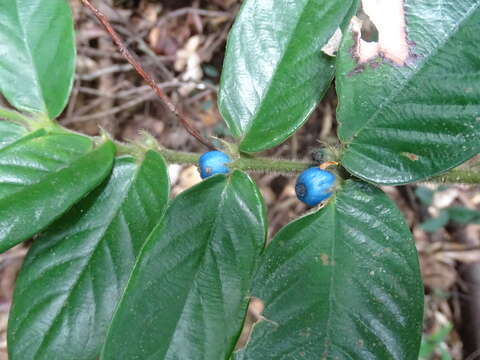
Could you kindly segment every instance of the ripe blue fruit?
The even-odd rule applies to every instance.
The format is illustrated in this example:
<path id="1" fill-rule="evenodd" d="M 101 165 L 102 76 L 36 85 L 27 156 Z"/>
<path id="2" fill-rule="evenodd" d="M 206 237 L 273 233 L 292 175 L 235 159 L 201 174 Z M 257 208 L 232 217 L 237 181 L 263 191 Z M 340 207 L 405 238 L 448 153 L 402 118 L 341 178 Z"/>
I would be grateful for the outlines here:
<path id="1" fill-rule="evenodd" d="M 316 167 L 312 167 L 302 172 L 298 177 L 295 188 L 297 198 L 309 206 L 313 206 L 317 205 L 322 201 L 328 198 L 333 194 L 331 190 L 335 180 L 335 175 L 328 171 Z"/>
<path id="2" fill-rule="evenodd" d="M 200 156 L 199 163 L 200 174 L 203 180 L 204 179 L 217 174 L 228 174 L 230 171 L 229 167 L 225 164 L 231 162 L 230 157 L 226 154 L 220 151 L 215 150 L 204 153 Z"/>

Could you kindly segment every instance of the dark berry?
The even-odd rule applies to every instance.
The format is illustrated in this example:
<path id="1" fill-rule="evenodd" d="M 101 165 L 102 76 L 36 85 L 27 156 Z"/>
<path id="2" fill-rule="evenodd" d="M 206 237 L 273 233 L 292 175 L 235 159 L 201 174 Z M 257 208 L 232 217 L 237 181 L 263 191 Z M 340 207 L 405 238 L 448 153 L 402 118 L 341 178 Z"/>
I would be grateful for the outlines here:
<path id="1" fill-rule="evenodd" d="M 302 172 L 298 177 L 295 188 L 297 198 L 309 206 L 315 206 L 332 195 L 332 190 L 335 180 L 335 175 L 328 171 L 316 167 L 312 167 Z"/>

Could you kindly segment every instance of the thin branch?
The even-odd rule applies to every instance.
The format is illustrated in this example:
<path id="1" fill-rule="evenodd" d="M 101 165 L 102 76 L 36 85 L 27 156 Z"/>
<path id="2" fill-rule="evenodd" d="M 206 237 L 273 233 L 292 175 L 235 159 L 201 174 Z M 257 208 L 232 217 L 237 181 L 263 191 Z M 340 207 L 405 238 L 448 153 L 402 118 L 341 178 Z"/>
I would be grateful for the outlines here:
<path id="1" fill-rule="evenodd" d="M 90 102 L 85 105 L 84 105 L 77 110 L 73 113 L 72 117 L 75 118 L 81 115 L 84 115 L 88 113 L 92 110 L 98 107 L 104 100 L 103 98 L 96 98 Z M 125 83 L 121 82 L 114 85 L 110 92 L 115 93 L 124 87 Z"/>
<path id="2" fill-rule="evenodd" d="M 177 10 L 171 12 L 166 15 L 158 20 L 155 26 L 158 27 L 162 25 L 170 19 L 181 16 L 189 14 L 193 14 L 201 16 L 210 17 L 220 17 L 231 18 L 232 14 L 228 12 L 216 11 L 201 9 L 196 8 L 192 7 L 187 7 L 185 8 L 181 8 Z"/>
<path id="3" fill-rule="evenodd" d="M 105 75 L 109 75 L 113 73 L 123 72 L 127 72 L 134 69 L 132 67 L 130 64 L 119 65 L 115 64 L 117 65 L 114 65 L 99 69 L 91 73 L 86 74 L 82 74 L 76 75 L 76 78 L 85 81 L 91 81 L 96 79 Z"/>
<path id="4" fill-rule="evenodd" d="M 146 85 L 141 86 L 132 88 L 114 93 L 110 93 L 103 92 L 93 88 L 85 87 L 79 87 L 78 89 L 80 93 L 106 98 L 113 99 L 118 99 L 131 98 L 132 95 L 137 95 L 152 91 L 150 87 Z"/>
<path id="5" fill-rule="evenodd" d="M 77 91 L 84 93 L 100 97 L 91 103 L 83 107 L 75 114 L 63 121 L 63 124 L 67 125 L 73 123 L 102 119 L 107 116 L 110 116 L 133 107 L 144 102 L 155 99 L 155 95 L 150 92 L 150 87 L 146 86 L 138 87 L 122 91 L 117 91 L 115 90 L 110 93 L 102 92 L 91 88 L 79 87 Z M 125 103 L 102 112 L 87 115 L 83 115 L 100 104 L 105 98 L 110 99 L 115 99 L 130 98 L 135 95 L 133 99 Z M 157 84 L 163 89 L 168 88 L 176 88 L 182 85 L 183 83 L 176 80 L 174 81 L 166 82 Z"/>
<path id="6" fill-rule="evenodd" d="M 63 124 L 67 125 L 71 123 L 85 122 L 88 121 L 102 119 L 106 117 L 111 116 L 140 104 L 146 101 L 154 99 L 156 95 L 148 93 L 141 96 L 135 98 L 123 104 L 105 111 L 89 115 L 80 116 L 76 116 L 69 120 L 64 121 Z"/>
<path id="7" fill-rule="evenodd" d="M 81 0 L 83 4 L 91 10 L 110 35 L 112 39 L 117 46 L 120 52 L 130 64 L 134 67 L 137 72 L 153 90 L 155 93 L 175 116 L 187 131 L 191 135 L 197 139 L 201 143 L 210 149 L 214 149 L 214 147 L 206 140 L 202 137 L 198 130 L 193 127 L 184 115 L 179 112 L 176 107 L 163 91 L 156 83 L 149 73 L 147 73 L 140 63 L 135 58 L 129 51 L 122 40 L 103 13 L 102 13 L 87 0 Z"/>
<path id="8" fill-rule="evenodd" d="M 160 58 L 143 39 L 143 37 L 136 34 L 136 32 L 132 31 L 126 27 L 124 28 L 120 26 L 117 29 L 119 33 L 128 38 L 133 42 L 137 43 L 139 49 L 148 55 L 153 61 L 155 65 L 162 74 L 165 80 L 173 80 L 175 77 L 168 69 L 160 59 Z"/>

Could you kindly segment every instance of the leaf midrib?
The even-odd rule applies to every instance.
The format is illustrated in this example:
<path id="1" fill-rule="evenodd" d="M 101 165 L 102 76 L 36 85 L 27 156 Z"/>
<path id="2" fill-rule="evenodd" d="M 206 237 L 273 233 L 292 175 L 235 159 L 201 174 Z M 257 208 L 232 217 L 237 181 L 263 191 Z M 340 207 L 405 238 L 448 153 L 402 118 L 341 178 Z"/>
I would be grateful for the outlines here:
<path id="1" fill-rule="evenodd" d="M 25 185 L 18 189 L 5 196 L 0 198 L 0 205 L 10 198 L 14 197 L 18 197 L 18 195 L 26 192 L 29 193 L 32 187 L 38 186 L 42 186 L 42 184 L 50 182 L 51 178 L 61 173 L 67 169 L 73 168 L 87 156 L 91 154 L 96 150 L 93 143 L 90 143 L 89 149 L 83 153 L 79 153 L 77 158 L 70 160 L 72 161 L 52 171 L 49 171 L 38 181 L 28 185 Z M 44 135 L 40 135 L 38 136 L 26 136 L 18 140 L 4 148 L 0 149 L 0 153 L 6 149 L 21 144 L 26 141 L 37 139 Z M 34 133 L 28 135 L 34 135 Z"/>
<path id="2" fill-rule="evenodd" d="M 126 199 L 130 194 L 132 187 L 136 182 L 139 173 L 142 166 L 140 165 L 136 167 L 134 174 L 131 178 L 126 187 L 127 191 L 124 191 L 124 194 L 118 204 L 120 204 L 115 211 L 112 212 L 106 223 L 108 225 L 103 227 L 98 237 L 99 240 L 92 250 L 88 258 L 84 263 L 85 264 L 83 268 L 69 289 L 68 294 L 63 303 L 62 306 L 56 315 L 54 320 L 49 327 L 49 329 L 46 334 L 43 338 L 38 348 L 35 352 L 35 356 L 41 354 L 43 347 L 44 342 L 51 336 L 52 330 L 58 321 L 65 309 L 73 292 L 73 289 L 76 288 L 80 280 L 85 274 L 85 272 L 98 249 L 100 245 L 104 240 L 104 236 L 109 229 L 115 219 L 119 214 L 122 209 Z"/>
<path id="3" fill-rule="evenodd" d="M 45 131 L 44 129 L 40 129 L 36 131 L 35 132 L 27 133 L 15 139 L 10 143 L 0 149 L 0 155 L 7 150 L 18 145 L 23 143 L 23 142 L 27 141 L 40 137 L 48 135 Z"/>
<path id="4" fill-rule="evenodd" d="M 17 124 L 17 123 L 4 120 L 0 115 L 0 152 L 6 147 L 8 146 L 29 134 L 26 128 Z M 11 125 L 15 128 L 9 128 L 10 125 Z"/>
<path id="5" fill-rule="evenodd" d="M 333 229 L 334 229 L 332 237 L 331 255 L 332 267 L 330 279 L 328 299 L 328 316 L 326 326 L 325 338 L 324 343 L 324 351 L 321 358 L 325 358 L 329 353 L 329 349 L 331 345 L 329 343 L 331 339 L 331 329 L 332 315 L 333 311 L 332 310 L 333 306 L 334 298 L 335 272 L 336 266 L 338 266 L 335 259 L 337 234 L 336 233 L 337 228 L 336 204 L 337 200 L 335 197 L 330 205 L 332 209 L 333 225 Z"/>
<path id="6" fill-rule="evenodd" d="M 206 238 L 209 240 L 205 242 L 205 249 L 199 262 L 198 269 L 203 267 L 208 251 L 207 251 L 212 241 L 212 234 L 213 234 L 219 219 L 220 210 L 224 205 L 225 199 L 225 195 L 227 191 L 231 181 L 230 177 L 228 177 L 225 184 L 220 196 L 220 200 L 215 212 L 215 218 Z M 168 346 L 165 352 L 165 357 L 169 354 L 171 347 L 171 341 L 175 335 L 177 331 L 183 312 L 181 312 L 177 318 L 176 322 L 175 327 L 171 333 L 171 335 L 168 340 Z M 192 293 L 192 289 L 194 288 L 193 283 L 195 285 L 198 274 L 198 270 L 192 278 L 191 285 L 189 289 L 188 293 L 184 298 L 182 309 L 184 309 L 186 304 Z"/>
<path id="7" fill-rule="evenodd" d="M 261 106 L 256 106 L 254 111 L 251 115 L 251 119 L 249 120 L 248 125 L 243 131 L 240 142 L 247 137 L 250 131 L 254 124 L 257 120 L 259 115 L 264 107 L 265 102 L 265 98 L 270 94 L 270 90 L 275 83 L 279 73 L 279 69 L 283 66 L 287 53 L 289 53 L 291 48 L 291 44 L 297 32 L 299 27 L 302 23 L 301 19 L 304 17 L 306 10 L 312 2 L 312 0 L 308 0 L 305 4 L 298 17 L 293 29 L 290 33 L 285 46 L 284 50 L 275 67 L 276 69 L 273 75 L 265 88 L 257 103 Z M 333 35 L 334 30 L 331 35 Z M 327 41 L 328 43 L 328 36 Z"/>

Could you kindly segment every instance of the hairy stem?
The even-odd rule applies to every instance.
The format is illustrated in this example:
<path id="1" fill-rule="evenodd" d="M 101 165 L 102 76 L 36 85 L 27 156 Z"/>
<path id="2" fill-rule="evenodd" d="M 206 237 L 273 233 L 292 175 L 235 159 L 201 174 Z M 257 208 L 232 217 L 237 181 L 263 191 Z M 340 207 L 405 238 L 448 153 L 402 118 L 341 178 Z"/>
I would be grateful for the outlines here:
<path id="1" fill-rule="evenodd" d="M 426 181 L 428 182 L 440 183 L 457 184 L 480 184 L 480 172 L 466 169 L 454 169 L 439 176 L 434 177 Z"/>
<path id="2" fill-rule="evenodd" d="M 197 164 L 200 156 L 200 154 L 188 152 L 183 152 L 170 150 L 162 148 L 160 148 L 159 151 L 167 162 L 169 163 L 186 164 Z"/>
<path id="3" fill-rule="evenodd" d="M 298 173 L 312 166 L 312 162 L 286 160 L 282 159 L 259 157 L 242 157 L 229 164 L 229 168 L 247 171 L 272 172 L 277 172 L 285 174 Z M 162 148 L 160 148 L 159 151 L 168 163 L 191 164 L 197 164 L 200 156 L 200 154 L 195 153 L 174 151 Z"/>
<path id="4" fill-rule="evenodd" d="M 247 171 L 275 172 L 286 174 L 295 174 L 301 172 L 314 165 L 312 162 L 309 162 L 297 160 L 290 160 L 270 158 L 258 157 L 241 157 L 241 158 L 233 162 L 231 166 L 236 169 Z"/>
<path id="5" fill-rule="evenodd" d="M 232 162 L 229 166 L 233 169 L 243 170 L 249 172 L 276 172 L 284 174 L 296 174 L 301 172 L 312 166 L 315 166 L 315 163 L 307 161 L 279 159 L 275 158 L 257 157 L 244 156 Z M 454 184 L 458 183 L 465 184 L 480 184 L 480 172 L 470 170 L 454 169 L 442 175 L 431 178 L 422 182 L 427 182 L 449 184 Z M 189 164 L 197 164 L 201 154 L 176 151 L 160 148 L 159 151 L 168 163 Z"/>

